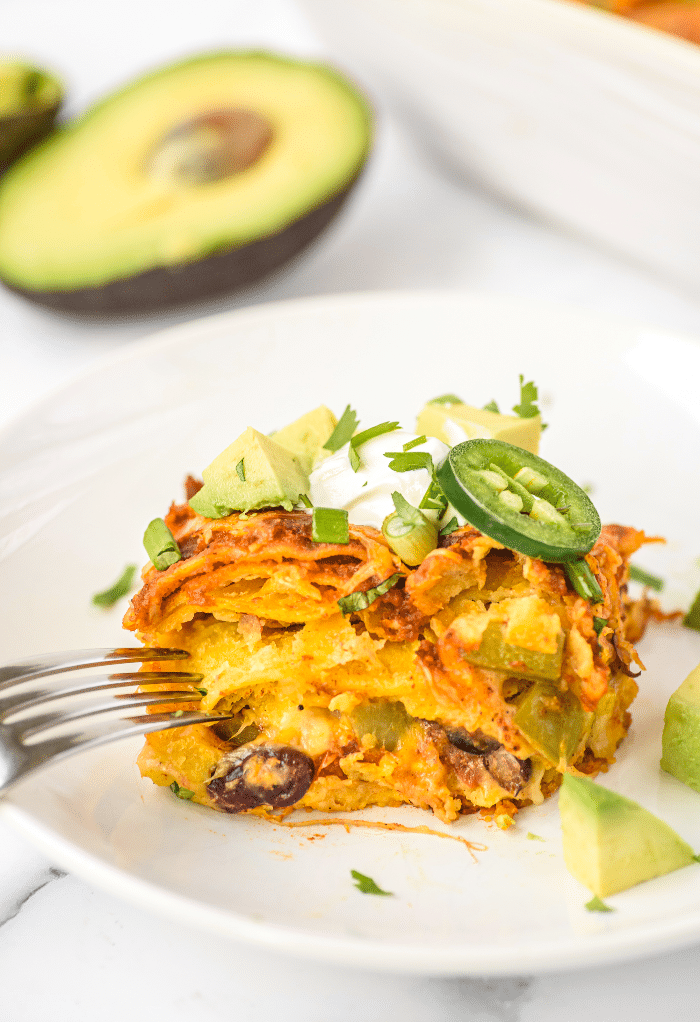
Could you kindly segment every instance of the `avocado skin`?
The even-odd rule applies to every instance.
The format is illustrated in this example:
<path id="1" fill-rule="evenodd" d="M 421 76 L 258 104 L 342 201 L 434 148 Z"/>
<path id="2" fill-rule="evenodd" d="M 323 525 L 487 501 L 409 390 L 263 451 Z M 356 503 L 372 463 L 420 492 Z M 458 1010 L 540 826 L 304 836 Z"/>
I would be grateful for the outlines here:
<path id="1" fill-rule="evenodd" d="M 91 318 L 122 315 L 154 313 L 223 295 L 253 284 L 267 276 L 297 255 L 313 241 L 340 211 L 359 177 L 359 172 L 340 193 L 277 233 L 244 246 L 181 265 L 157 267 L 129 278 L 115 280 L 103 285 L 73 290 L 39 291 L 22 288 L 3 279 L 3 284 L 16 294 L 55 311 Z"/>
<path id="2" fill-rule="evenodd" d="M 59 99 L 52 107 L 0 117 L 0 173 L 4 172 L 21 156 L 44 138 L 53 130 L 56 118 L 61 104 Z"/>

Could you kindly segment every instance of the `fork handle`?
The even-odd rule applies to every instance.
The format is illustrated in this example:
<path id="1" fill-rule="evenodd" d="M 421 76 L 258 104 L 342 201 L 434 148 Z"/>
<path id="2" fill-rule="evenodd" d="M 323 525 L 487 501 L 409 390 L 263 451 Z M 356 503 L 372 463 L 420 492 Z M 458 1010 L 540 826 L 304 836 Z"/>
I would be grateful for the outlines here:
<path id="1" fill-rule="evenodd" d="M 42 677 L 86 667 L 99 667 L 117 664 L 166 660 L 181 660 L 190 657 L 188 652 L 176 649 L 130 648 L 119 648 L 83 650 L 34 656 L 24 660 L 19 660 L 12 664 L 0 667 L 0 688 L 5 684 L 27 679 Z"/>

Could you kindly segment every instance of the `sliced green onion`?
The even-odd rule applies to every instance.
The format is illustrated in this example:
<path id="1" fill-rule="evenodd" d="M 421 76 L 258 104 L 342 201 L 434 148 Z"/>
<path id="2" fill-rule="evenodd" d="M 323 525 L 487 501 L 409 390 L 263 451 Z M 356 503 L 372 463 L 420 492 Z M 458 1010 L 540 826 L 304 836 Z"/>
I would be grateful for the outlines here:
<path id="1" fill-rule="evenodd" d="M 487 404 L 483 406 L 483 410 L 490 411 L 500 415 L 500 410 L 498 405 L 495 400 L 493 400 Z"/>
<path id="2" fill-rule="evenodd" d="M 529 418 L 539 415 L 540 411 L 537 405 L 538 395 L 538 389 L 533 381 L 525 382 L 524 377 L 521 373 L 519 377 L 520 389 L 520 404 L 515 405 L 512 410 L 520 417 Z"/>
<path id="3" fill-rule="evenodd" d="M 463 400 L 455 394 L 450 394 L 448 393 L 429 400 L 428 404 L 446 405 L 455 404 L 464 404 Z"/>
<path id="4" fill-rule="evenodd" d="M 332 452 L 336 452 L 342 448 L 352 437 L 357 427 L 359 421 L 354 410 L 348 404 L 331 435 L 323 446 L 323 448 Z"/>
<path id="5" fill-rule="evenodd" d="M 300 493 L 299 496 L 299 501 L 307 508 L 311 508 L 314 506 L 306 493 Z"/>
<path id="6" fill-rule="evenodd" d="M 173 781 L 170 788 L 178 798 L 186 800 L 192 799 L 195 793 L 194 791 L 180 786 L 177 781 Z"/>
<path id="7" fill-rule="evenodd" d="M 416 447 L 421 445 L 427 441 L 427 435 L 423 435 L 407 442 L 403 446 L 403 452 L 408 451 Z"/>
<path id="8" fill-rule="evenodd" d="M 401 578 L 401 574 L 397 572 L 376 587 L 363 592 L 356 592 L 341 598 L 337 601 L 343 615 L 345 616 L 349 614 L 363 610 L 370 606 L 377 598 L 387 593 Z"/>
<path id="9" fill-rule="evenodd" d="M 92 600 L 93 605 L 103 608 L 111 608 L 118 600 L 127 595 L 132 587 L 133 581 L 136 571 L 136 565 L 131 564 L 126 566 L 122 574 L 116 582 L 109 588 L 93 595 Z"/>
<path id="10" fill-rule="evenodd" d="M 426 517 L 421 511 L 411 505 L 399 492 L 395 491 L 392 496 L 396 511 L 385 518 L 382 525 L 382 532 L 392 550 L 409 566 L 417 566 L 437 546 L 438 534 L 437 525 Z"/>
<path id="11" fill-rule="evenodd" d="M 421 469 L 426 469 L 432 472 L 433 468 L 433 463 L 432 456 L 427 452 L 414 452 L 387 452 L 383 455 L 388 458 L 392 459 L 389 464 L 389 468 L 397 472 L 406 472 Z"/>
<path id="12" fill-rule="evenodd" d="M 604 628 L 608 623 L 607 619 L 597 616 L 593 616 L 593 625 L 595 633 L 599 636 Z"/>
<path id="13" fill-rule="evenodd" d="M 393 892 L 388 892 L 380 888 L 373 879 L 355 870 L 351 870 L 351 875 L 355 883 L 354 885 L 361 893 L 366 894 L 384 896 L 393 896 Z"/>
<path id="14" fill-rule="evenodd" d="M 143 541 L 147 553 L 155 568 L 160 571 L 164 570 L 181 559 L 180 549 L 172 533 L 161 517 L 150 522 L 144 534 Z"/>
<path id="15" fill-rule="evenodd" d="M 689 610 L 683 619 L 683 626 L 700 631 L 700 592 L 698 592 Z"/>
<path id="16" fill-rule="evenodd" d="M 241 482 L 245 482 L 245 471 L 244 460 L 243 458 L 236 464 L 236 472 Z"/>
<path id="17" fill-rule="evenodd" d="M 629 579 L 639 583 L 658 592 L 662 590 L 664 586 L 664 581 L 660 578 L 632 564 L 629 567 Z"/>
<path id="18" fill-rule="evenodd" d="M 583 559 L 566 562 L 564 566 L 568 579 L 577 593 L 585 599 L 594 604 L 600 603 L 603 599 L 603 593 L 588 563 Z"/>
<path id="19" fill-rule="evenodd" d="M 349 540 L 348 511 L 343 509 L 314 507 L 312 514 L 312 538 L 314 542 L 338 544 L 347 545 Z"/>
<path id="20" fill-rule="evenodd" d="M 460 528 L 457 518 L 454 515 L 449 522 L 440 530 L 440 536 L 448 536 L 459 528 Z"/>

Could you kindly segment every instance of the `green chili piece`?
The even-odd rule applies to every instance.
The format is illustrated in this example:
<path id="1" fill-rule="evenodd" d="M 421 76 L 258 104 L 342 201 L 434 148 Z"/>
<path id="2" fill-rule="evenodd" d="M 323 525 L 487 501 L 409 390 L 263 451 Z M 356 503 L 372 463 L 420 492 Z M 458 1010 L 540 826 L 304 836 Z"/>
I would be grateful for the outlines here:
<path id="1" fill-rule="evenodd" d="M 603 593 L 589 565 L 583 558 L 572 562 L 567 562 L 564 567 L 568 578 L 575 591 L 585 599 L 594 604 L 600 603 L 603 599 Z"/>

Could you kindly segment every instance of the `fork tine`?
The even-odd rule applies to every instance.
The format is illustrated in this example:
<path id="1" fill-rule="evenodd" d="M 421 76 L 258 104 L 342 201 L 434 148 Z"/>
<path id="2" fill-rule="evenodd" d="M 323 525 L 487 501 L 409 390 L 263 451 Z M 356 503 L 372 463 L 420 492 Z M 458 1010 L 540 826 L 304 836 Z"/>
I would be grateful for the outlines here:
<path id="1" fill-rule="evenodd" d="M 27 687 L 31 679 L 20 682 L 0 686 L 0 722 L 6 716 L 19 712 L 39 703 L 49 703 L 67 696 L 108 690 L 124 687 L 140 686 L 144 684 L 163 684 L 175 682 L 194 684 L 203 679 L 203 675 L 184 672 L 129 672 L 120 674 L 104 674 L 92 676 L 88 679 L 81 678 L 71 684 L 56 688 L 46 684 L 37 684 Z M 201 697 L 196 690 L 190 693 L 195 701 Z M 3 703 L 7 703 L 11 698 L 12 704 L 3 708 Z M 24 689 L 19 694 L 15 691 L 19 688 Z"/>
<path id="2" fill-rule="evenodd" d="M 27 679 L 41 677 L 87 667 L 100 667 L 112 664 L 187 659 L 190 655 L 187 651 L 175 649 L 158 649 L 139 647 L 125 647 L 74 651 L 69 654 L 64 653 L 46 654 L 33 657 L 0 667 L 0 689 L 7 684 Z"/>
<path id="3" fill-rule="evenodd" d="M 65 725 L 109 713 L 123 713 L 128 710 L 152 706 L 183 702 L 193 703 L 199 700 L 193 698 L 193 693 L 184 691 L 172 691 L 161 693 L 137 693 L 115 694 L 111 699 L 90 703 L 72 711 L 61 713 L 52 712 L 16 723 L 14 728 L 21 729 L 20 740 L 24 742 L 46 731 L 63 728 Z M 210 714 L 206 719 L 212 719 Z"/>

